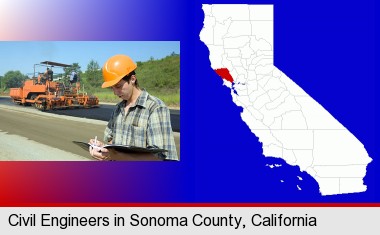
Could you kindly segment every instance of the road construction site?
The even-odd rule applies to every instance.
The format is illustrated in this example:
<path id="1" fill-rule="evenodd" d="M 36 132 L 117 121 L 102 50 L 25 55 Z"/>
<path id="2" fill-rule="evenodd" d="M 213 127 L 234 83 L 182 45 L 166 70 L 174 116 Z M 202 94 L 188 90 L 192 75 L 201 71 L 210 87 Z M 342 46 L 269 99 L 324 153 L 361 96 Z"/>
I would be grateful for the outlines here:
<path id="1" fill-rule="evenodd" d="M 76 145 L 71 141 L 86 141 L 96 136 L 102 140 L 104 129 L 108 121 L 99 120 L 89 117 L 78 117 L 68 116 L 62 113 L 46 112 L 31 108 L 13 104 L 8 97 L 0 97 L 0 141 L 2 150 L 0 152 L 0 160 L 11 161 L 89 161 L 93 160 L 89 153 Z M 178 155 L 180 152 L 180 132 L 174 132 L 175 139 Z M 96 118 L 99 119 L 95 114 L 102 111 L 102 104 L 100 107 L 93 109 L 84 109 L 84 111 L 91 110 Z M 179 125 L 179 111 L 178 113 L 178 127 Z M 75 110 L 67 110 L 68 113 Z"/>

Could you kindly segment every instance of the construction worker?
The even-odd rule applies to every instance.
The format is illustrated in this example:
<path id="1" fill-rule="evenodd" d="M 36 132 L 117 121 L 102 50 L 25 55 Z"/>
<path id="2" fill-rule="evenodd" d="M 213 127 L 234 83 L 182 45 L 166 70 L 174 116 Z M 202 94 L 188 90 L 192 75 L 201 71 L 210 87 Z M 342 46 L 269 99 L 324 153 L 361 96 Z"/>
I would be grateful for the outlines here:
<path id="1" fill-rule="evenodd" d="M 46 78 L 44 74 L 42 73 L 40 73 L 37 79 L 37 84 L 41 84 L 39 85 L 44 84 L 46 83 Z"/>
<path id="2" fill-rule="evenodd" d="M 53 72 L 48 66 L 44 74 L 45 80 L 46 81 L 53 81 Z"/>
<path id="3" fill-rule="evenodd" d="M 126 145 L 147 148 L 158 148 L 167 150 L 167 152 L 152 154 L 146 154 L 138 153 L 134 154 L 118 152 L 112 149 L 90 147 L 90 153 L 95 159 L 104 160 L 112 159 L 114 155 L 123 155 L 126 160 L 178 160 L 171 124 L 169 108 L 159 99 L 151 95 L 144 89 L 140 88 L 135 71 L 137 66 L 131 58 L 125 55 L 115 55 L 108 59 L 105 63 L 102 70 L 104 82 L 102 88 L 110 87 L 113 91 L 122 101 L 116 105 L 116 109 L 113 112 L 104 133 L 104 141 L 111 144 Z M 105 143 L 91 139 L 90 144 L 102 147 Z"/>
<path id="4" fill-rule="evenodd" d="M 78 76 L 76 72 L 76 71 L 73 70 L 71 73 L 69 83 L 70 81 L 70 85 L 72 85 L 72 84 L 77 82 L 78 78 Z"/>

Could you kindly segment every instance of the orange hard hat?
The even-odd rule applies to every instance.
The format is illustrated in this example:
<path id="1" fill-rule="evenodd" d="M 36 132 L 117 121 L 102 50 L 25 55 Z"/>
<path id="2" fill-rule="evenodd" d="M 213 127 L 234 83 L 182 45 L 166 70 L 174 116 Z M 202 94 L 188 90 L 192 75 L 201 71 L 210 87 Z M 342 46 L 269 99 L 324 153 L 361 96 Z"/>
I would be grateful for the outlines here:
<path id="1" fill-rule="evenodd" d="M 120 81 L 123 77 L 127 75 L 133 71 L 137 68 L 137 66 L 134 62 L 129 56 L 123 55 L 114 55 L 106 61 L 104 65 L 102 70 L 103 74 L 104 83 L 102 84 L 102 88 L 110 87 L 114 85 Z"/>

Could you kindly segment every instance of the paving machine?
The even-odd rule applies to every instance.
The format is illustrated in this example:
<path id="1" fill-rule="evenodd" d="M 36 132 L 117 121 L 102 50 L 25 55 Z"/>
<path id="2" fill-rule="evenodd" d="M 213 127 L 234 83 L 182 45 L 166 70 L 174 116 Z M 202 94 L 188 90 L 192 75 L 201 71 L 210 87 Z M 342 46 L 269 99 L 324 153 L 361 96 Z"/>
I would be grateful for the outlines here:
<path id="1" fill-rule="evenodd" d="M 99 99 L 95 96 L 89 95 L 85 92 L 80 90 L 80 85 L 79 81 L 75 83 L 70 83 L 70 85 L 65 85 L 63 81 L 55 81 L 52 68 L 68 68 L 73 66 L 65 64 L 49 61 L 45 61 L 34 65 L 34 72 L 36 70 L 36 66 L 43 66 L 47 68 L 46 73 L 38 73 L 37 77 L 35 72 L 32 78 L 25 81 L 23 86 L 18 88 L 10 88 L 10 96 L 14 102 L 23 105 L 31 105 L 38 109 L 43 110 L 65 109 L 70 108 L 86 108 L 99 107 Z"/>

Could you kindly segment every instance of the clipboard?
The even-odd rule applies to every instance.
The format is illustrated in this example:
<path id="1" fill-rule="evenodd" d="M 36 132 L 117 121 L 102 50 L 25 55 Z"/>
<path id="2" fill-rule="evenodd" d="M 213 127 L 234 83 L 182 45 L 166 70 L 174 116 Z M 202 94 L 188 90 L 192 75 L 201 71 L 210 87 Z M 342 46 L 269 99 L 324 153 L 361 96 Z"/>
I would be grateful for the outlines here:
<path id="1" fill-rule="evenodd" d="M 112 149 L 116 150 L 117 151 L 129 153 L 153 153 L 151 154 L 157 153 L 161 153 L 166 152 L 168 151 L 164 149 L 154 148 L 145 148 L 133 146 L 124 145 L 108 144 L 106 145 L 104 145 L 103 148 Z M 88 143 L 79 141 L 72 141 L 72 142 L 80 147 L 85 150 L 88 151 L 89 147 L 92 146 Z"/>

